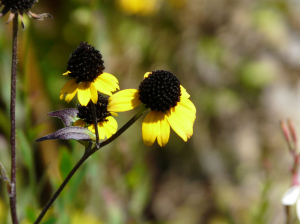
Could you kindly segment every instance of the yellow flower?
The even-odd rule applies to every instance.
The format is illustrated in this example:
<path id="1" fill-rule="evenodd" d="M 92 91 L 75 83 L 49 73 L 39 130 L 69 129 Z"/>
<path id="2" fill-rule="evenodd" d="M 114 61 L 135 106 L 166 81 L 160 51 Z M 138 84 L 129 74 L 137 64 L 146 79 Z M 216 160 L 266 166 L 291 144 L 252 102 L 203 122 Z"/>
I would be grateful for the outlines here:
<path id="1" fill-rule="evenodd" d="M 117 116 L 117 114 L 113 112 L 109 112 L 107 111 L 108 103 L 108 99 L 100 94 L 99 93 L 97 102 L 95 105 L 97 120 L 98 131 L 100 140 L 103 139 L 111 137 L 117 131 L 118 125 L 116 121 L 112 116 Z M 91 106 L 92 106 L 92 102 L 91 102 L 86 106 L 84 106 L 78 105 L 78 112 L 77 117 L 81 118 L 74 122 L 73 126 L 86 127 L 95 134 L 95 127 L 93 121 L 92 111 Z"/>
<path id="2" fill-rule="evenodd" d="M 75 50 L 71 55 L 68 62 L 68 71 L 62 75 L 68 75 L 73 78 L 64 85 L 60 93 L 60 99 L 64 99 L 69 103 L 74 97 L 78 92 L 78 99 L 81 105 L 87 106 L 91 99 L 96 105 L 98 98 L 98 91 L 102 93 L 110 96 L 115 91 L 119 88 L 118 80 L 112 75 L 108 73 L 103 72 L 104 68 L 102 57 L 99 51 L 95 50 L 95 48 L 90 45 L 87 45 L 87 43 L 82 42 Z"/>
<path id="3" fill-rule="evenodd" d="M 130 110 L 136 107 L 142 103 L 151 110 L 146 116 L 142 125 L 142 134 L 145 145 L 151 146 L 155 141 L 157 139 L 159 145 L 162 147 L 166 145 L 169 139 L 170 131 L 170 127 L 186 142 L 193 134 L 193 126 L 196 116 L 196 109 L 193 103 L 189 99 L 190 95 L 186 92 L 185 88 L 181 86 L 178 79 L 171 72 L 160 70 L 148 72 L 144 75 L 144 79 L 139 86 L 139 90 L 131 89 L 120 91 L 109 98 L 108 111 L 120 112 Z"/>
<path id="4" fill-rule="evenodd" d="M 159 0 L 118 0 L 119 5 L 123 11 L 129 14 L 136 14 L 144 16 L 152 15 L 158 11 L 158 6 Z"/>

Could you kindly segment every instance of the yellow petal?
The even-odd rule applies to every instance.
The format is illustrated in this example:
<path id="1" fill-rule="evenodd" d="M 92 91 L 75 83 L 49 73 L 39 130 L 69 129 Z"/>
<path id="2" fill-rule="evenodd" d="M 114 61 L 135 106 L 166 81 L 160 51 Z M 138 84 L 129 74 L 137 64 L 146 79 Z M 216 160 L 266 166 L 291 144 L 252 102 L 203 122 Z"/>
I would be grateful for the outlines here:
<path id="1" fill-rule="evenodd" d="M 167 111 L 166 116 L 167 114 L 167 119 L 170 125 L 175 132 L 185 141 L 187 141 L 190 136 L 190 132 L 189 128 L 187 128 L 185 123 L 177 116 L 175 112 L 175 108 L 170 109 L 172 110 Z"/>
<path id="2" fill-rule="evenodd" d="M 102 74 L 98 76 L 94 81 L 94 82 L 98 82 L 106 91 L 113 92 L 117 89 L 116 88 L 108 83 L 105 75 L 102 76 Z M 100 90 L 99 90 L 100 92 L 102 91 Z"/>
<path id="3" fill-rule="evenodd" d="M 112 94 L 111 87 L 109 86 L 105 83 L 97 78 L 96 78 L 93 83 L 96 89 L 100 92 L 107 95 L 111 96 Z"/>
<path id="4" fill-rule="evenodd" d="M 118 112 L 127 111 L 132 109 L 138 106 L 141 102 L 139 99 L 139 91 L 135 89 L 126 89 L 128 90 L 123 90 L 116 93 L 111 96 L 108 100 L 108 106 L 107 110 L 109 111 Z"/>
<path id="5" fill-rule="evenodd" d="M 186 118 L 187 119 L 188 119 L 192 122 L 194 122 L 196 118 L 196 111 L 195 107 L 192 106 L 194 106 L 191 101 L 188 100 L 190 99 L 185 99 L 185 100 L 190 102 L 192 105 L 189 104 L 189 103 L 181 101 L 179 102 L 178 103 L 176 107 L 182 111 L 184 111 L 181 113 L 185 114 Z"/>
<path id="6" fill-rule="evenodd" d="M 168 142 L 170 134 L 170 126 L 167 120 L 166 115 L 162 112 L 157 112 L 158 114 L 158 126 L 157 124 L 158 131 L 157 138 L 158 144 L 162 147 L 164 147 Z"/>
<path id="7" fill-rule="evenodd" d="M 195 119 L 195 115 L 186 110 L 185 108 L 180 106 L 181 105 L 177 105 L 173 111 L 173 112 L 178 118 L 181 122 L 181 123 L 184 127 L 184 129 L 189 139 L 193 134 L 193 126 Z"/>
<path id="8" fill-rule="evenodd" d="M 144 75 L 144 80 L 146 78 L 151 74 L 153 73 L 151 72 L 146 72 Z"/>
<path id="9" fill-rule="evenodd" d="M 104 123 L 103 122 L 103 126 L 105 129 L 106 133 L 106 137 L 109 138 L 114 134 L 116 133 L 118 126 L 117 122 L 116 121 L 113 117 L 109 116 L 111 117 L 107 117 L 108 121 Z"/>
<path id="10" fill-rule="evenodd" d="M 184 87 L 180 85 L 181 93 L 181 98 L 189 98 L 190 96 L 187 92 L 185 88 Z"/>
<path id="11" fill-rule="evenodd" d="M 84 120 L 80 119 L 76 121 L 73 123 L 73 126 L 85 127 L 86 123 Z"/>
<path id="12" fill-rule="evenodd" d="M 86 107 L 89 102 L 91 98 L 91 96 L 90 83 L 88 82 L 83 82 L 79 84 L 78 89 L 78 99 L 81 105 Z"/>
<path id="13" fill-rule="evenodd" d="M 62 74 L 64 75 L 68 75 L 72 72 L 68 71 L 64 73 Z"/>
<path id="14" fill-rule="evenodd" d="M 63 87 L 60 93 L 60 99 L 63 99 L 65 96 L 65 99 L 68 103 L 73 99 L 77 92 L 78 84 L 76 83 L 76 79 L 72 79 L 66 83 Z"/>
<path id="15" fill-rule="evenodd" d="M 101 124 L 100 121 L 97 126 L 98 126 L 99 141 L 100 140 L 106 139 L 105 138 L 105 130 Z M 88 129 L 95 134 L 95 128 L 94 124 L 90 124 L 92 125 L 89 125 Z"/>
<path id="16" fill-rule="evenodd" d="M 158 132 L 158 127 L 157 112 L 155 111 L 150 111 L 152 112 L 148 113 L 144 120 L 142 124 L 142 134 L 145 145 L 150 146 L 153 144 L 157 136 Z"/>
<path id="17" fill-rule="evenodd" d="M 196 114 L 196 108 L 194 104 L 188 99 L 184 98 L 182 98 L 178 104 L 184 107 L 188 110 L 195 114 Z"/>
<path id="18" fill-rule="evenodd" d="M 111 74 L 109 73 L 104 72 L 100 75 L 103 75 L 107 77 L 112 81 L 118 84 L 119 83 L 117 78 Z"/>
<path id="19" fill-rule="evenodd" d="M 94 104 L 96 104 L 98 100 L 98 92 L 94 84 L 95 83 L 91 83 L 90 85 L 91 99 Z"/>
<path id="20" fill-rule="evenodd" d="M 115 92 L 118 88 L 119 90 L 118 80 L 112 75 L 108 73 L 103 73 L 99 76 L 99 80 L 100 79 L 104 82 L 108 84 L 110 86 L 114 88 L 113 92 L 114 90 Z"/>
<path id="21" fill-rule="evenodd" d="M 103 128 L 103 123 L 98 122 L 100 123 L 98 123 L 98 127 L 99 139 L 101 140 L 105 139 L 106 133 L 106 131 L 104 127 Z"/>

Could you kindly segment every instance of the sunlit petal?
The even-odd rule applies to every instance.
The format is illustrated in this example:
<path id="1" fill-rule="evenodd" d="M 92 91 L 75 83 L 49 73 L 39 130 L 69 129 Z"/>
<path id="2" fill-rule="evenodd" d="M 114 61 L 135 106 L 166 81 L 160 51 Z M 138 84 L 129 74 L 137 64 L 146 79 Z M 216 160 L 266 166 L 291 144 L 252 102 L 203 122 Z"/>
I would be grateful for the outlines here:
<path id="1" fill-rule="evenodd" d="M 105 88 L 108 86 L 106 84 L 101 81 L 100 83 L 98 80 L 99 79 L 95 79 L 93 83 L 96 89 L 100 92 L 107 95 L 111 96 L 112 94 L 110 90 L 110 87 L 109 89 Z"/>
<path id="2" fill-rule="evenodd" d="M 175 108 L 171 109 L 172 116 L 176 116 L 176 120 L 180 123 L 183 128 L 184 132 L 186 133 L 188 138 L 189 138 L 193 135 L 193 131 L 194 117 L 189 117 L 187 113 L 186 112 L 183 107 L 177 106 Z"/>
<path id="3" fill-rule="evenodd" d="M 188 99 L 186 98 L 182 98 L 178 104 L 184 107 L 190 111 L 194 114 L 196 114 L 196 108 L 194 104 Z"/>
<path id="4" fill-rule="evenodd" d="M 181 94 L 181 98 L 189 98 L 190 96 L 187 92 L 185 88 L 181 85 L 180 84 Z"/>
<path id="5" fill-rule="evenodd" d="M 162 147 L 164 147 L 168 142 L 170 134 L 170 126 L 167 120 L 166 115 L 162 112 L 157 112 L 158 116 L 157 121 L 158 119 L 158 126 L 157 124 L 158 131 L 157 138 L 158 144 Z"/>
<path id="6" fill-rule="evenodd" d="M 107 83 L 105 79 L 102 79 L 102 75 L 100 75 L 93 81 L 99 83 L 99 85 L 101 85 L 104 90 L 105 88 L 105 90 L 110 92 L 110 94 L 116 90 L 115 88 Z M 99 90 L 100 92 L 102 91 L 100 90 Z M 104 75 L 103 77 L 105 77 Z"/>
<path id="7" fill-rule="evenodd" d="M 68 75 L 72 72 L 68 71 L 64 73 L 62 74 L 64 75 Z"/>
<path id="8" fill-rule="evenodd" d="M 139 99 L 139 91 L 134 89 L 126 89 L 128 90 L 123 90 L 116 93 L 111 96 L 108 100 L 109 103 L 108 106 L 107 110 L 110 111 L 118 112 L 127 111 L 132 109 L 138 106 L 141 102 Z"/>
<path id="9" fill-rule="evenodd" d="M 72 79 L 66 83 L 63 87 L 60 93 L 60 99 L 63 99 L 65 96 L 65 99 L 68 103 L 73 99 L 77 92 L 78 84 L 76 83 L 76 79 Z"/>
<path id="10" fill-rule="evenodd" d="M 106 77 L 110 79 L 112 81 L 118 84 L 119 83 L 117 78 L 113 75 L 109 73 L 103 72 L 101 75 Z"/>
<path id="11" fill-rule="evenodd" d="M 158 122 L 157 117 L 158 113 L 155 111 L 150 111 L 152 112 L 148 113 L 144 120 L 142 124 L 142 134 L 145 145 L 150 146 L 153 144 L 157 136 L 158 128 Z"/>
<path id="12" fill-rule="evenodd" d="M 174 111 L 174 110 L 171 109 L 170 111 L 167 111 L 166 116 L 167 114 L 167 119 L 170 125 L 175 132 L 185 141 L 187 141 L 189 137 L 190 137 L 189 132 L 185 126 L 185 125 L 176 115 Z"/>
<path id="13" fill-rule="evenodd" d="M 106 72 L 103 73 L 98 77 L 103 81 L 114 88 L 114 91 L 118 89 L 119 89 L 118 80 L 112 75 L 108 73 L 104 73 Z"/>
<path id="14" fill-rule="evenodd" d="M 298 186 L 291 186 L 293 187 L 289 188 L 283 196 L 281 201 L 283 205 L 294 205 L 299 197 L 300 193 L 300 187 Z"/>
<path id="15" fill-rule="evenodd" d="M 91 98 L 91 96 L 90 83 L 88 82 L 81 82 L 83 83 L 79 84 L 78 89 L 78 99 L 81 105 L 86 107 L 89 102 Z"/>

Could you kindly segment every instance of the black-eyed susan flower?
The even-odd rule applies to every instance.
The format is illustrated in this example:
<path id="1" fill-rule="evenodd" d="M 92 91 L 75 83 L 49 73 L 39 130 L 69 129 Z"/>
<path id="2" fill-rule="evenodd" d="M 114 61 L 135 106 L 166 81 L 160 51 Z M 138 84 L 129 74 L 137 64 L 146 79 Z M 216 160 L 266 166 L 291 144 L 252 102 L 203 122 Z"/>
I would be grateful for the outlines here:
<path id="1" fill-rule="evenodd" d="M 168 71 L 160 70 L 148 72 L 144 75 L 144 79 L 141 83 L 138 90 L 133 89 L 123 90 L 111 96 L 109 99 L 108 111 L 120 112 L 130 110 L 142 103 L 147 108 L 152 109 L 146 116 L 142 125 L 142 134 L 145 145 L 151 146 L 157 138 L 158 144 L 162 147 L 166 145 L 169 139 L 170 131 L 170 126 L 185 142 L 193 135 L 193 126 L 196 116 L 196 109 L 193 103 L 189 99 L 190 96 L 187 92 L 184 87 L 181 86 L 179 81 L 175 75 Z"/>
<path id="2" fill-rule="evenodd" d="M 71 101 L 78 92 L 78 100 L 82 106 L 87 106 L 90 100 L 96 105 L 98 98 L 98 91 L 102 93 L 110 96 L 115 90 L 119 89 L 118 80 L 112 75 L 108 73 L 102 72 L 105 68 L 101 53 L 90 45 L 87 44 L 87 42 L 81 42 L 79 46 L 71 54 L 69 59 L 67 69 L 69 71 L 63 74 L 73 78 L 65 84 L 62 89 L 60 93 L 60 99 L 63 99 L 64 97 L 67 102 Z"/>
<path id="3" fill-rule="evenodd" d="M 37 14 L 33 13 L 30 11 L 28 10 L 39 0 L 1 0 L 0 3 L 0 7 L 4 6 L 3 10 L 0 13 L 0 18 L 5 15 L 10 11 L 11 12 L 9 16 L 8 23 L 14 19 L 16 13 L 20 13 L 19 14 L 21 18 L 21 23 L 24 30 L 25 27 L 23 21 L 23 15 L 24 11 L 30 18 L 38 19 L 40 20 L 46 18 L 52 18 L 52 17 L 49 13 Z"/>
<path id="4" fill-rule="evenodd" d="M 99 140 L 111 137 L 115 132 L 116 134 L 117 128 L 118 126 L 116 121 L 112 116 L 112 115 L 117 116 L 117 114 L 116 113 L 107 111 L 108 103 L 108 97 L 99 94 L 97 103 L 95 105 L 96 112 L 97 122 L 99 136 Z M 77 117 L 81 119 L 74 122 L 73 126 L 86 127 L 95 134 L 95 129 L 92 111 L 92 102 L 88 102 L 90 103 L 86 106 L 78 105 L 78 112 Z"/>

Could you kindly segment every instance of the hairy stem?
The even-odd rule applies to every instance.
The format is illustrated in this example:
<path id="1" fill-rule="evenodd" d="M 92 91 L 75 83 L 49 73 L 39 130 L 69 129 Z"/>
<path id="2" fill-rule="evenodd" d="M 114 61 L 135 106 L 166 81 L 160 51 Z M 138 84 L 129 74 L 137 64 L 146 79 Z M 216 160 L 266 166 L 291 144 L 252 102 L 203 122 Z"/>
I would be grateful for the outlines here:
<path id="1" fill-rule="evenodd" d="M 113 135 L 108 139 L 91 149 L 92 144 L 90 142 L 88 149 L 87 149 L 82 157 L 70 172 L 66 178 L 58 189 L 50 199 L 34 223 L 35 224 L 39 224 L 42 219 L 46 213 L 53 203 L 57 198 L 67 184 L 71 178 L 76 172 L 78 169 L 84 162 L 87 159 L 94 153 L 103 147 L 110 143 L 118 137 L 131 126 L 134 122 L 138 120 L 139 118 L 143 113 L 139 113 L 132 118 L 121 128 Z"/>
<path id="2" fill-rule="evenodd" d="M 13 224 L 18 224 L 17 214 L 16 207 L 16 143 L 15 139 L 16 127 L 15 114 L 16 92 L 16 87 L 17 65 L 17 49 L 18 27 L 18 13 L 15 13 L 15 15 L 13 21 L 13 36 L 12 57 L 11 80 L 11 103 L 10 107 L 11 125 L 11 134 L 10 138 L 11 150 L 11 183 L 9 195 L 10 199 L 10 206 L 12 221 Z"/>

